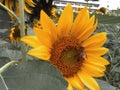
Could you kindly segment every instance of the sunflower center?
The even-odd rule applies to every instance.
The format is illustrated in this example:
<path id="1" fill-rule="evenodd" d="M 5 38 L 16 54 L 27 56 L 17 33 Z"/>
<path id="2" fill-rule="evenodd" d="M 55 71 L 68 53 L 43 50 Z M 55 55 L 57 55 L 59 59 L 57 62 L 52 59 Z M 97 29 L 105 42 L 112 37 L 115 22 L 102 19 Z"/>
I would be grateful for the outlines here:
<path id="1" fill-rule="evenodd" d="M 80 58 L 77 56 L 79 56 L 76 49 L 72 47 L 67 47 L 62 53 L 60 59 L 61 57 L 62 62 L 68 66 L 73 65 L 71 64 L 76 63 L 74 62 L 78 59 L 76 58 Z"/>
<path id="2" fill-rule="evenodd" d="M 50 62 L 54 65 L 62 72 L 63 76 L 68 77 L 70 77 L 77 73 L 80 69 L 83 61 L 85 57 L 85 54 L 83 46 L 82 48 L 81 46 L 78 42 L 78 39 L 77 39 L 73 37 L 62 37 L 53 44 L 53 47 L 51 51 L 51 55 Z"/>

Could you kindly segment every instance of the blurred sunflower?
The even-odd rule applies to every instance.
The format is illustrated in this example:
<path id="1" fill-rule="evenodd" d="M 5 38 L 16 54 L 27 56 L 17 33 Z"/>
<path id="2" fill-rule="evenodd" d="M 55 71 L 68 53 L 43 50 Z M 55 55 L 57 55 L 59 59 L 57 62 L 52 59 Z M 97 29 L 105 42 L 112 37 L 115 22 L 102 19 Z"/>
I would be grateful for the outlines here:
<path id="1" fill-rule="evenodd" d="M 96 13 L 99 14 L 107 14 L 107 9 L 104 7 L 99 8 L 101 9 L 96 10 Z"/>
<path id="2" fill-rule="evenodd" d="M 17 42 L 19 41 L 21 37 L 20 34 L 20 30 L 18 26 L 13 26 L 10 31 L 10 39 L 12 43 Z M 25 35 L 27 35 L 27 26 L 25 26 Z"/>
<path id="3" fill-rule="evenodd" d="M 59 16 L 57 14 L 57 10 L 54 6 L 51 11 L 51 13 L 53 17 L 58 18 Z"/>
<path id="4" fill-rule="evenodd" d="M 79 13 L 82 8 L 78 7 L 76 9 L 77 14 L 78 13 Z"/>
<path id="5" fill-rule="evenodd" d="M 19 5 L 18 0 L 0 0 L 1 4 L 2 3 L 8 8 L 12 11 L 18 16 L 20 15 L 19 8 L 20 8 Z M 27 13 L 32 14 L 32 9 L 31 11 L 30 7 L 35 7 L 35 2 L 34 4 L 33 0 L 24 0 L 24 9 Z M 16 19 L 13 17 L 14 16 L 9 13 L 10 16 L 12 20 Z"/>
<path id="6" fill-rule="evenodd" d="M 42 10 L 49 16 L 53 15 L 51 13 L 53 12 L 51 12 L 53 7 L 54 7 L 56 6 L 52 5 L 53 0 L 34 0 L 34 1 L 36 4 L 32 11 L 34 13 L 30 14 L 29 20 L 30 22 L 34 22 L 35 19 L 39 20 L 40 16 L 40 11 Z"/>
<path id="7" fill-rule="evenodd" d="M 54 23 L 46 14 L 44 11 L 41 11 L 41 17 L 40 21 L 43 28 L 42 29 L 35 27 L 34 28 L 34 29 L 36 36 L 26 36 L 21 39 L 24 42 L 33 48 L 32 50 L 28 51 L 28 54 L 41 59 L 46 60 L 47 60 L 57 67 L 61 72 L 66 80 L 67 80 L 69 84 L 69 88 L 71 88 L 70 85 L 75 88 L 79 90 L 85 90 L 85 86 L 86 86 L 91 90 L 100 90 L 100 88 L 98 84 L 94 78 L 92 77 L 99 77 L 104 76 L 104 71 L 106 70 L 105 65 L 108 65 L 109 63 L 107 60 L 102 57 L 101 56 L 108 52 L 107 48 L 102 47 L 103 45 L 106 41 L 106 33 L 104 32 L 93 35 L 92 34 L 96 28 L 98 23 L 93 20 L 95 20 L 95 16 L 90 17 L 89 14 L 87 7 L 83 8 L 76 17 L 73 24 L 73 12 L 72 8 L 70 4 L 68 4 L 63 11 L 59 19 L 57 27 Z"/>

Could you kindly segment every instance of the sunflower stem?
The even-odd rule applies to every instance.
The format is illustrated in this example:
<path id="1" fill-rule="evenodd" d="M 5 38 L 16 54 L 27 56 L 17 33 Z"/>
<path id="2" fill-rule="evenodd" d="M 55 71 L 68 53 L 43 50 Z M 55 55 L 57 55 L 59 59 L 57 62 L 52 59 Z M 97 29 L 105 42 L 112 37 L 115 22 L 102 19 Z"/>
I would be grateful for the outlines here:
<path id="1" fill-rule="evenodd" d="M 0 77 L 6 89 L 6 90 L 10 90 L 9 89 L 2 75 L 0 73 Z"/>
<path id="2" fill-rule="evenodd" d="M 20 20 L 13 11 L 12 11 L 0 2 L 0 6 L 8 12 L 14 16 L 18 23 L 19 25 L 20 21 Z"/>
<path id="3" fill-rule="evenodd" d="M 19 62 L 17 61 L 13 60 L 11 61 L 3 66 L 3 67 L 0 68 L 0 74 L 4 72 L 6 69 L 15 64 Z"/>
<path id="4" fill-rule="evenodd" d="M 20 12 L 20 22 L 19 26 L 20 30 L 20 35 L 21 37 L 25 36 L 25 28 L 24 15 L 24 1 L 23 0 L 19 0 L 19 4 Z M 22 62 L 26 61 L 26 45 L 25 44 L 21 42 L 21 46 L 22 58 Z"/>

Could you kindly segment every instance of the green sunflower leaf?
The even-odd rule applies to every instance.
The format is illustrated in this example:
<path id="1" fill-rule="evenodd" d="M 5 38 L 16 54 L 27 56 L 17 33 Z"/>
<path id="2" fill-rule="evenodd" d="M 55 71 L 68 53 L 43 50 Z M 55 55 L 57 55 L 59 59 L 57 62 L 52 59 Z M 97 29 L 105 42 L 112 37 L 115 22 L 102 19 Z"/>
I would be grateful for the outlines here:
<path id="1" fill-rule="evenodd" d="M 35 61 L 30 61 L 25 63 L 21 63 L 17 65 L 13 66 L 9 68 L 3 73 L 2 74 L 3 77 L 6 83 L 7 87 L 11 90 L 66 90 L 67 86 L 67 83 L 63 78 L 61 74 L 54 66 L 49 63 L 45 61 L 37 60 L 33 60 Z M 1 89 L 1 85 L 0 88 L 0 90 L 3 90 L 5 89 Z"/>
<path id="2" fill-rule="evenodd" d="M 106 24 L 113 24 L 120 23 L 120 16 L 112 16 L 99 14 L 96 14 L 96 16 L 98 19 L 99 23 Z"/>
<path id="3" fill-rule="evenodd" d="M 97 81 L 100 86 L 101 90 L 116 90 L 116 87 L 113 86 L 106 82 L 102 80 L 97 79 Z"/>

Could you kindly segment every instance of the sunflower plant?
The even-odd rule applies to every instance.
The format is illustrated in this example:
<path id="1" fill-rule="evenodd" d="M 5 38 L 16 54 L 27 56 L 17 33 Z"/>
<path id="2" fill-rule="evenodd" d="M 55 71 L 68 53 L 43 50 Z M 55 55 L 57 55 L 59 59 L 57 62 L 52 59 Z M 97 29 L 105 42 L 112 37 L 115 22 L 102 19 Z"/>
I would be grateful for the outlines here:
<path id="1" fill-rule="evenodd" d="M 80 11 L 76 17 L 74 21 L 73 19 L 74 15 L 73 16 L 73 11 L 72 7 L 69 3 L 64 9 L 61 15 L 57 24 L 57 26 L 43 10 L 41 10 L 40 17 L 40 21 L 42 28 L 40 28 L 36 26 L 33 27 L 35 34 L 35 36 L 26 36 L 21 39 L 21 41 L 27 44 L 33 48 L 34 49 L 28 50 L 28 54 L 35 57 L 49 62 L 55 66 L 62 74 L 64 78 L 68 83 L 68 89 L 72 88 L 73 87 L 77 89 L 78 90 L 86 90 L 86 87 L 90 89 L 91 90 L 100 90 L 100 88 L 98 84 L 94 78 L 96 78 L 104 76 L 104 72 L 106 69 L 106 67 L 104 67 L 110 63 L 104 58 L 102 56 L 108 52 L 108 49 L 103 47 L 103 46 L 106 41 L 106 32 L 96 33 L 98 34 L 93 34 L 98 24 L 98 20 L 96 19 L 95 21 L 95 17 L 94 15 L 90 17 L 89 12 L 87 6 L 86 6 L 81 10 Z"/>
<path id="2" fill-rule="evenodd" d="M 20 10 L 19 1 L 17 0 L 0 0 L 0 3 L 2 3 L 8 8 L 12 11 L 18 16 L 20 16 Z M 29 8 L 32 7 L 32 8 L 35 7 L 35 2 L 32 1 L 34 0 L 23 0 L 24 2 L 23 7 L 24 5 L 24 9 L 27 13 L 32 14 L 32 10 Z M 11 20 L 15 20 L 15 18 L 12 14 L 8 12 L 8 13 L 10 16 Z"/>
<path id="3" fill-rule="evenodd" d="M 34 60 L 34 61 L 29 60 L 26 56 L 26 48 L 27 48 L 25 44 L 21 42 L 18 44 L 22 47 L 16 49 L 15 46 L 11 51 L 11 46 L 10 47 L 9 49 L 4 47 L 6 47 L 6 45 L 1 45 L 4 43 L 1 43 L 1 37 L 0 39 L 0 51 L 2 51 L 4 52 L 2 52 L 5 58 L 6 56 L 7 58 L 7 60 L 5 59 L 3 62 L 3 57 L 1 60 L 1 52 L 0 53 L 0 66 L 3 66 L 1 67 L 0 68 L 0 83 L 3 83 L 1 84 L 0 85 L 0 90 L 6 90 L 10 89 L 21 90 L 44 90 L 48 88 L 53 88 L 53 90 L 65 90 L 67 85 L 66 81 L 65 81 L 61 75 L 58 70 L 57 70 L 51 65 L 47 63 Z M 12 15 L 16 20 L 18 22 L 16 26 L 16 23 L 15 26 L 11 28 L 11 30 L 10 37 L 11 41 L 16 42 L 22 37 L 25 35 L 26 35 L 26 31 L 24 18 L 24 7 L 21 6 L 24 6 L 24 0 L 18 0 L 20 1 L 14 0 L 17 1 L 20 7 L 18 12 L 20 13 L 20 16 L 17 15 L 16 12 L 13 11 L 8 8 L 3 4 L 1 2 L 5 2 L 2 0 L 0 0 L 0 5 L 0 6 Z M 41 29 L 40 23 L 38 22 L 33 26 L 39 26 Z M 44 82 L 48 82 L 48 87 L 46 87 L 46 83 Z M 12 45 L 11 42 L 7 42 L 8 44 Z M 4 65 L 3 64 L 4 61 L 7 61 Z M 59 86 L 54 86 L 56 84 Z M 11 1 L 15 1 L 13 0 L 8 0 Z M 47 74 L 47 73 L 51 73 L 52 74 Z M 15 57 L 15 58 L 12 57 L 16 56 Z M 15 9 L 14 6 L 13 8 Z M 35 69 L 34 67 L 35 65 Z M 52 84 L 51 82 L 52 80 Z M 33 86 L 34 85 L 36 86 Z"/>

